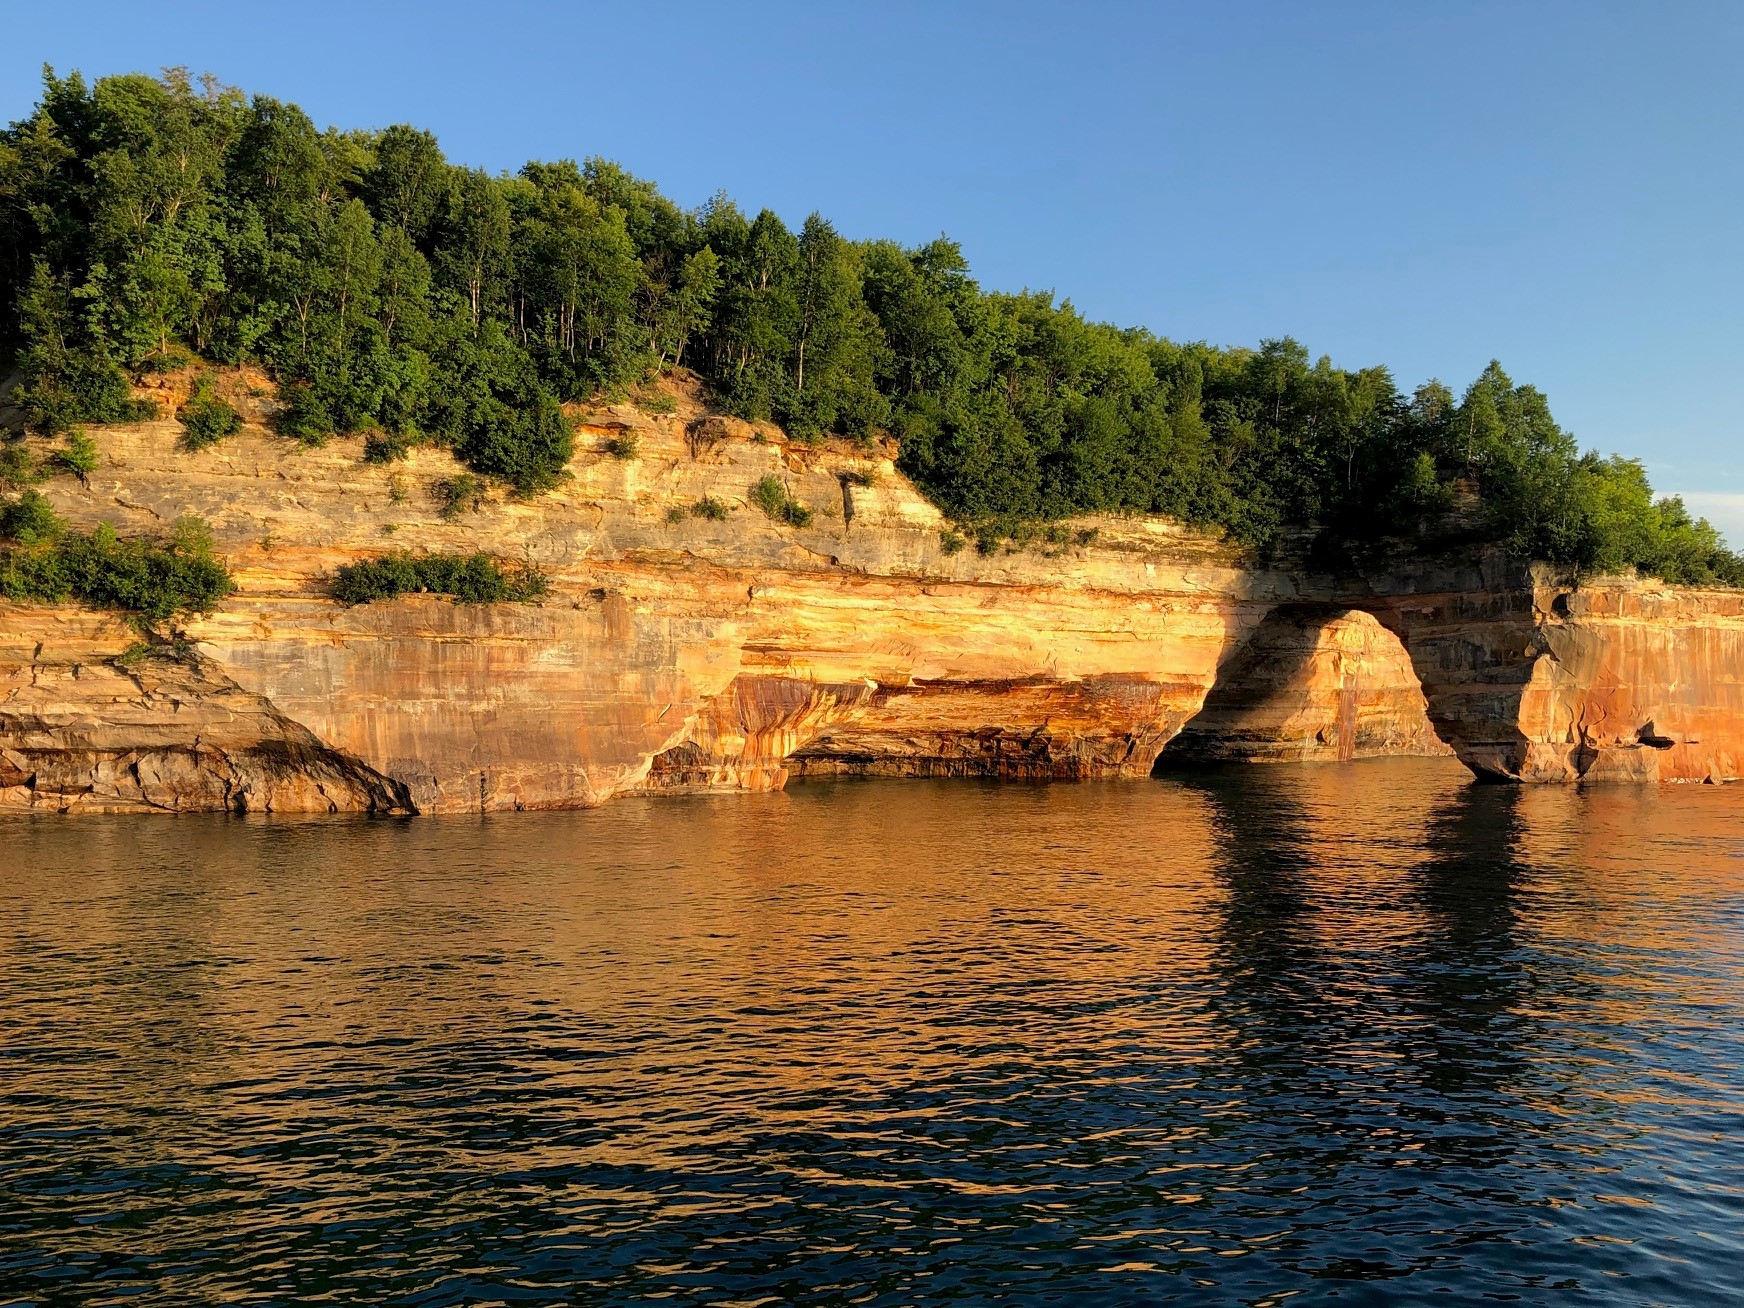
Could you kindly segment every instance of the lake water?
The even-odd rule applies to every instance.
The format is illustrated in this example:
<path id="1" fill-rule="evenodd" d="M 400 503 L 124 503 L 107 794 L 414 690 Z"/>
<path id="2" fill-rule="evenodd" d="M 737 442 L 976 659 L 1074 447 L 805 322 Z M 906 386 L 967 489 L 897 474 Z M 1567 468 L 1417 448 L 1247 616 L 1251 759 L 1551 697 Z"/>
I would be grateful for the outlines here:
<path id="1" fill-rule="evenodd" d="M 594 812 L 421 819 L 11 818 L 0 829 L 0 1304 L 916 1303 L 1720 1303 L 1744 1300 L 1744 788 L 1480 788 L 1445 760 L 1254 768 L 1143 782 L 1039 786 L 914 781 L 806 784 L 781 795 L 620 801 Z"/>

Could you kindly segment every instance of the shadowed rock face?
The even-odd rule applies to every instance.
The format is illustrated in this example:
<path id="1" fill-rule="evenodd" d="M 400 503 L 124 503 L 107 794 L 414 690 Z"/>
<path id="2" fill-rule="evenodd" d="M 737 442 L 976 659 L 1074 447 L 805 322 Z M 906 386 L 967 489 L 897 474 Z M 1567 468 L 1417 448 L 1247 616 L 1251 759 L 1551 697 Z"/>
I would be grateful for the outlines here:
<path id="1" fill-rule="evenodd" d="M 916 682 L 906 686 L 879 686 L 860 711 L 825 729 L 795 753 L 791 767 L 801 776 L 860 775 L 1037 779 L 1080 779 L 1147 774 L 1158 752 L 1179 727 L 1184 707 L 1202 693 L 1197 682 L 1171 684 L 1134 674 L 1110 674 L 1065 683 L 1039 676 L 1020 680 Z"/>
<path id="2" fill-rule="evenodd" d="M 713 421 L 681 394 L 678 414 L 659 419 L 621 408 L 584 415 L 582 447 L 634 430 L 642 457 L 624 461 L 584 448 L 562 488 L 529 504 L 498 500 L 455 522 L 441 518 L 432 487 L 457 469 L 445 453 L 423 449 L 390 469 L 361 464 L 356 438 L 301 452 L 253 427 L 205 452 L 176 452 L 173 422 L 99 430 L 102 465 L 85 486 L 60 478 L 45 489 L 72 521 L 146 532 L 191 511 L 210 521 L 240 585 L 218 613 L 188 624 L 186 658 L 122 658 L 138 635 L 117 620 L 79 610 L 0 605 L 0 799 L 56 807 L 480 810 L 594 805 L 627 790 L 769 789 L 798 773 L 1075 778 L 1145 775 L 1178 731 L 1180 757 L 1330 759 L 1451 747 L 1476 771 L 1517 781 L 1731 779 L 1744 752 L 1744 600 L 1734 593 L 1681 591 L 1630 581 L 1573 587 L 1497 558 L 1332 579 L 1285 566 L 1249 567 L 1225 546 L 1157 520 L 1084 520 L 1057 544 L 986 555 L 950 548 L 939 514 L 895 471 L 886 451 L 791 447 L 771 428 Z M 554 580 L 547 602 L 474 608 L 427 596 L 347 609 L 326 598 L 324 577 L 339 563 L 396 548 L 490 551 L 539 563 Z M 772 473 L 817 514 L 804 530 L 771 522 L 748 503 L 750 486 Z M 729 506 L 726 520 L 676 513 L 707 497 Z"/>
<path id="3" fill-rule="evenodd" d="M 1311 606 L 1283 606 L 1269 614 L 1239 651 L 1224 666 L 1203 707 L 1165 747 L 1158 766 L 1213 762 L 1285 762 L 1340 761 L 1383 756 L 1445 754 L 1451 752 L 1435 735 L 1427 717 L 1426 702 L 1410 658 L 1399 639 L 1368 613 Z"/>

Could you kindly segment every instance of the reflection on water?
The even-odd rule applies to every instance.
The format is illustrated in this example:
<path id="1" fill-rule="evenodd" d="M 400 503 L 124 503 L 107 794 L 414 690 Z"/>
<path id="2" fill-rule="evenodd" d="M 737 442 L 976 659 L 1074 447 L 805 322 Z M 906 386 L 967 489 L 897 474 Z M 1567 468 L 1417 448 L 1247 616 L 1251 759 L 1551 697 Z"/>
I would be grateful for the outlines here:
<path id="1" fill-rule="evenodd" d="M 593 813 L 441 819 L 20 819 L 0 826 L 0 1301 L 79 1303 L 863 1302 L 1382 1303 L 1503 1296 L 1522 1302 L 1718 1303 L 1744 1294 L 1743 790 L 1511 790 L 1471 787 L 1456 764 L 1409 761 L 1314 768 L 1260 767 L 1126 784 L 991 787 L 966 783 L 814 783 L 777 796 L 620 802 Z"/>

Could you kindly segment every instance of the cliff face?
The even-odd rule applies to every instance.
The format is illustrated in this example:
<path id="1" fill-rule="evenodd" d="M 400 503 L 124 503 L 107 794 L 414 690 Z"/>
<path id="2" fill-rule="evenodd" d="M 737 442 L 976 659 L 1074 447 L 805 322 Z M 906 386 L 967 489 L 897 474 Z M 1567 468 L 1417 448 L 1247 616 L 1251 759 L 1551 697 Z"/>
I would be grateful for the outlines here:
<path id="1" fill-rule="evenodd" d="M 86 486 L 62 477 L 44 489 L 74 522 L 148 531 L 191 511 L 209 520 L 240 586 L 218 613 L 186 625 L 187 648 L 143 655 L 121 621 L 75 609 L 0 607 L 0 799 L 49 807 L 475 810 L 593 805 L 627 789 L 773 788 L 792 776 L 834 773 L 1075 778 L 1146 774 L 1177 732 L 1183 757 L 1318 759 L 1453 748 L 1474 769 L 1519 780 L 1728 778 L 1737 774 L 1744 615 L 1732 594 L 1665 591 L 1632 583 L 1570 589 L 1503 564 L 1340 579 L 1245 565 L 1223 546 L 1158 521 L 1088 520 L 1025 549 L 984 556 L 954 545 L 938 515 L 879 453 L 790 447 L 775 430 L 706 416 L 685 397 L 667 418 L 621 408 L 585 415 L 569 482 L 530 504 L 497 499 L 455 520 L 440 515 L 435 487 L 459 470 L 445 454 L 423 450 L 388 468 L 362 464 L 357 438 L 303 451 L 252 426 L 207 452 L 178 452 L 169 421 L 96 432 L 104 462 Z M 488 551 L 545 567 L 554 593 L 540 605 L 463 606 L 430 596 L 345 609 L 326 598 L 325 578 L 337 564 L 397 547 Z M 805 529 L 773 523 L 748 502 L 751 486 L 774 474 L 816 515 Z M 603 443 L 632 431 L 640 457 L 613 459 Z M 729 506 L 724 521 L 688 512 L 705 496 Z"/>
<path id="2" fill-rule="evenodd" d="M 266 809 L 289 812 L 405 809 L 408 801 L 399 786 L 353 757 L 334 749 L 261 696 L 244 690 L 194 652 L 145 646 L 131 628 L 111 616 L 78 610 L 53 610 L 0 603 L 0 808 L 31 807 L 112 811 Z"/>
<path id="3" fill-rule="evenodd" d="M 1572 586 L 1541 565 L 1525 566 L 1492 557 L 1477 565 L 1366 578 L 1360 603 L 1403 639 L 1427 699 L 1428 715 L 1436 731 L 1480 777 L 1519 782 L 1627 781 L 1731 781 L 1740 777 L 1744 752 L 1744 592 L 1670 587 L 1655 581 L 1604 579 Z"/>
<path id="4" fill-rule="evenodd" d="M 1492 771 L 1522 781 L 1723 781 L 1736 779 L 1744 768 L 1744 597 L 1732 592 L 1698 593 L 1616 585 L 1548 594 L 1552 616 L 1538 624 L 1530 669 L 1515 716 L 1524 744 L 1505 743 L 1489 756 Z"/>

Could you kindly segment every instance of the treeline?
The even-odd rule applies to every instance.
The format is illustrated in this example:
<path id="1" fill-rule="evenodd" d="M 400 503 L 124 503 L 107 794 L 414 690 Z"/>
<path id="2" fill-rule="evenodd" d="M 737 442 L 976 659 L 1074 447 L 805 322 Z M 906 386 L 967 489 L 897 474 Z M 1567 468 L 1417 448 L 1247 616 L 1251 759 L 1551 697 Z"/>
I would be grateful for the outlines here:
<path id="1" fill-rule="evenodd" d="M 1343 542 L 1397 536 L 1432 545 L 1483 540 L 1592 571 L 1636 567 L 1678 581 L 1744 581 L 1744 564 L 1676 500 L 1656 500 L 1637 462 L 1582 453 L 1539 394 L 1492 365 L 1459 396 L 1435 381 L 1404 395 L 1385 368 L 1342 369 L 1285 338 L 1251 349 L 1177 343 L 1087 320 L 1050 294 L 984 292 L 954 242 L 849 241 L 815 213 L 795 232 L 767 209 L 751 217 L 723 196 L 691 212 L 607 161 L 530 163 L 510 178 L 448 164 L 431 134 L 402 125 L 375 132 L 320 131 L 296 106 L 171 73 L 84 80 L 47 73 L 41 106 L 0 138 L 0 349 L 22 368 L 27 419 L 44 432 L 132 415 L 128 374 L 200 359 L 263 363 L 281 384 L 284 431 L 307 440 L 356 429 L 445 444 L 474 469 L 534 493 L 559 477 L 572 449 L 560 403 L 633 385 L 658 369 L 683 365 L 703 375 L 729 410 L 782 423 L 797 437 L 898 435 L 904 468 L 952 516 L 988 542 L 1033 522 L 1096 510 L 1165 513 L 1266 549 L 1297 528 Z"/>

